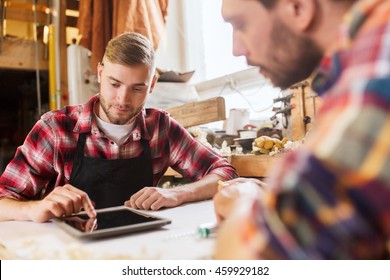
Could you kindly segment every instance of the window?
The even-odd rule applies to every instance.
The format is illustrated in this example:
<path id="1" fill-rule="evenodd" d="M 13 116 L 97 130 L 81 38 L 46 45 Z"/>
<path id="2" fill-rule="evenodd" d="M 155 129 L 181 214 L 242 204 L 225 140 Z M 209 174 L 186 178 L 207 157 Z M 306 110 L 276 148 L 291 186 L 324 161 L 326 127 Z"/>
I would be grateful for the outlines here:
<path id="1" fill-rule="evenodd" d="M 248 68 L 244 57 L 234 57 L 232 54 L 232 33 L 231 26 L 223 21 L 221 13 L 222 0 L 170 0 L 166 25 L 166 35 L 161 39 L 157 53 L 158 67 L 175 70 L 181 72 L 195 70 L 195 75 L 190 82 L 198 82 L 212 79 Z"/>
<path id="2" fill-rule="evenodd" d="M 214 0 L 212 1 L 203 1 L 202 13 L 203 17 L 203 31 L 204 49 L 205 71 L 205 80 L 211 79 L 242 70 L 247 69 L 248 67 L 245 57 L 234 57 L 232 53 L 233 52 L 232 47 L 233 47 L 232 40 L 232 26 L 224 21 L 221 14 L 222 0 Z"/>
<path id="3" fill-rule="evenodd" d="M 202 100 L 217 96 L 223 96 L 226 102 L 227 116 L 228 118 L 230 109 L 248 109 L 250 113 L 250 118 L 256 125 L 269 120 L 272 115 L 273 99 L 283 94 L 279 88 L 275 88 L 264 78 L 258 72 L 256 68 L 248 67 L 245 57 L 234 57 L 232 53 L 232 30 L 230 24 L 225 23 L 221 15 L 222 0 L 170 0 L 167 20 L 166 35 L 161 41 L 157 55 L 157 66 L 166 69 L 170 69 L 182 72 L 196 70 L 190 82 L 195 84 L 198 94 Z"/>

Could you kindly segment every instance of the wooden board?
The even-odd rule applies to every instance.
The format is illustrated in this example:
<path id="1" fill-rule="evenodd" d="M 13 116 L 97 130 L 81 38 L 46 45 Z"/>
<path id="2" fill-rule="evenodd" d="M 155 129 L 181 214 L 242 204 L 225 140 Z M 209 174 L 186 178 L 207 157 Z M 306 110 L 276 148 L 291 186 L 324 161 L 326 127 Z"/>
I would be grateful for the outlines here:
<path id="1" fill-rule="evenodd" d="M 294 107 L 291 117 L 292 119 L 292 140 L 298 141 L 305 137 L 307 132 L 311 130 L 315 126 L 317 115 L 317 111 L 321 104 L 321 100 L 319 96 L 311 89 L 310 85 L 311 81 L 307 79 L 307 86 L 295 88 L 291 89 L 294 95 L 291 102 Z M 305 117 L 311 118 L 309 123 L 304 122 Z"/>
<path id="2" fill-rule="evenodd" d="M 275 164 L 283 158 L 283 154 L 278 154 L 274 156 L 262 155 L 234 155 L 229 158 L 230 163 L 235 167 L 238 173 L 242 177 L 266 177 L 270 169 Z"/>
<path id="3" fill-rule="evenodd" d="M 188 127 L 199 125 L 222 120 L 226 119 L 225 105 L 225 101 L 223 97 L 217 97 L 202 101 L 189 103 L 179 106 L 167 109 L 166 111 L 168 111 L 174 119 L 175 119 L 183 126 L 187 128 Z"/>
<path id="4" fill-rule="evenodd" d="M 27 2 L 26 4 L 20 3 L 14 3 L 11 1 L 7 1 L 10 3 L 8 7 L 6 7 L 6 14 L 5 19 L 10 20 L 14 20 L 28 22 L 34 23 L 34 14 L 33 7 L 32 3 L 28 4 Z M 44 11 L 48 8 L 47 7 L 39 5 L 37 5 L 36 18 L 36 23 L 45 25 L 47 22 L 47 15 Z"/>
<path id="5" fill-rule="evenodd" d="M 9 37 L 5 37 L 3 42 L 2 51 L 0 55 L 0 68 L 6 68 L 18 70 L 36 70 L 35 51 L 35 41 L 26 40 L 19 38 Z M 40 41 L 38 45 L 39 65 L 39 70 L 48 70 L 48 61 L 43 59 L 43 45 Z"/>
<path id="6" fill-rule="evenodd" d="M 284 154 L 282 153 L 273 156 L 263 155 L 237 155 L 229 156 L 228 160 L 236 169 L 238 173 L 241 177 L 253 177 L 257 178 L 266 177 L 270 169 L 273 165 L 278 163 L 282 159 Z M 164 176 L 173 176 L 179 178 L 182 176 L 174 170 L 169 167 Z"/>

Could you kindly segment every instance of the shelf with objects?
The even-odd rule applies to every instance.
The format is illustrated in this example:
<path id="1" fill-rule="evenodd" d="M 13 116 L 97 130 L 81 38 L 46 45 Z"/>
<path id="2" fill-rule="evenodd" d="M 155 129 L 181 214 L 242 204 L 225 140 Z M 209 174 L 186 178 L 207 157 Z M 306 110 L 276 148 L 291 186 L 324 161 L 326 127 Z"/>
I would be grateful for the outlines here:
<path id="1" fill-rule="evenodd" d="M 78 1 L 42 0 L 14 0 L 10 1 L 0 0 L 0 85 L 2 89 L 0 93 L 0 173 L 3 170 L 13 156 L 17 146 L 21 145 L 28 132 L 43 113 L 51 109 L 49 105 L 52 99 L 51 94 L 57 94 L 61 98 L 67 95 L 60 95 L 60 90 L 67 93 L 66 71 L 60 67 L 67 67 L 63 62 L 67 60 L 62 55 L 66 49 L 65 35 L 66 28 L 76 22 L 74 17 L 65 16 L 65 10 Z M 54 30 L 58 38 L 58 44 L 54 45 Z M 53 108 L 58 108 L 64 104 L 63 100 L 57 100 L 59 105 Z M 57 20 L 52 16 L 56 10 Z M 58 56 L 51 62 L 56 52 Z M 54 72 L 63 74 L 55 76 Z"/>
<path id="2" fill-rule="evenodd" d="M 214 147 L 218 147 L 221 152 L 237 170 L 240 176 L 245 177 L 254 177 L 259 178 L 266 177 L 273 165 L 278 163 L 289 151 L 297 149 L 304 142 L 304 138 L 315 124 L 317 118 L 316 114 L 321 102 L 320 98 L 310 88 L 310 80 L 307 80 L 294 85 L 278 97 L 273 99 L 273 103 L 269 122 L 258 126 L 249 124 L 245 125 L 249 121 L 247 116 L 242 121 L 241 119 L 246 110 L 236 110 L 234 115 L 230 112 L 231 117 L 240 118 L 237 126 L 237 118 L 234 124 L 234 132 L 228 133 L 229 127 L 224 131 L 216 133 L 212 131 L 207 136 L 210 144 Z M 171 176 L 180 177 L 180 174 L 171 169 L 167 169 L 166 176 Z M 230 125 L 228 118 L 225 122 L 225 127 Z M 225 148 L 221 147 L 224 140 L 226 141 Z M 208 97 L 213 96 L 209 94 Z"/>

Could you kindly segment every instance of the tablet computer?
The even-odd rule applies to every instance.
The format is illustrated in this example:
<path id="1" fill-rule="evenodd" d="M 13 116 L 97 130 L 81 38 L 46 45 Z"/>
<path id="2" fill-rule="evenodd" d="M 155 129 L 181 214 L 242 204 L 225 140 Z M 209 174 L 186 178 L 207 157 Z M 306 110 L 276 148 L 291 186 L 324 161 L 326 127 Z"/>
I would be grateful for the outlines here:
<path id="1" fill-rule="evenodd" d="M 117 206 L 119 207 L 114 207 L 96 210 L 97 214 L 96 218 L 91 219 L 84 211 L 70 216 L 52 219 L 54 222 L 63 229 L 75 237 L 84 238 L 99 238 L 128 233 L 136 232 L 158 228 L 171 223 L 171 220 L 146 213 L 123 206 Z"/>

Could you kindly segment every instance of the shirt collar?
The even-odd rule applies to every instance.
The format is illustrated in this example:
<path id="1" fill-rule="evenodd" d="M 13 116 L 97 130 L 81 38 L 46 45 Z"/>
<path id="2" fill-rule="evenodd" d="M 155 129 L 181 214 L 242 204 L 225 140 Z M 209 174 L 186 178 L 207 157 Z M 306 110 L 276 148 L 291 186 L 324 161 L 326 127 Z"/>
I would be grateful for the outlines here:
<path id="1" fill-rule="evenodd" d="M 96 94 L 96 95 L 89 99 L 88 102 L 78 107 L 78 113 L 79 113 L 77 122 L 74 128 L 74 132 L 80 133 L 84 133 L 91 132 L 91 130 L 93 130 L 97 129 L 97 126 L 95 122 L 94 123 L 93 112 L 94 105 L 98 98 L 99 94 Z"/>
<path id="2" fill-rule="evenodd" d="M 146 110 L 144 107 L 138 114 L 136 117 L 136 127 L 134 131 L 135 131 L 136 133 L 138 128 L 142 138 L 148 141 L 151 139 L 151 134 L 148 129 L 148 127 L 146 123 Z M 134 138 L 134 133 L 133 136 Z"/>
<path id="3" fill-rule="evenodd" d="M 386 0 L 362 0 L 356 2 L 344 17 L 339 30 L 339 35 L 336 42 L 328 51 L 325 55 L 316 71 L 312 84 L 312 89 L 320 95 L 324 94 L 330 87 L 332 87 L 339 77 L 342 71 L 342 55 L 344 51 L 349 49 L 354 39 L 371 12 L 377 5 Z"/>

